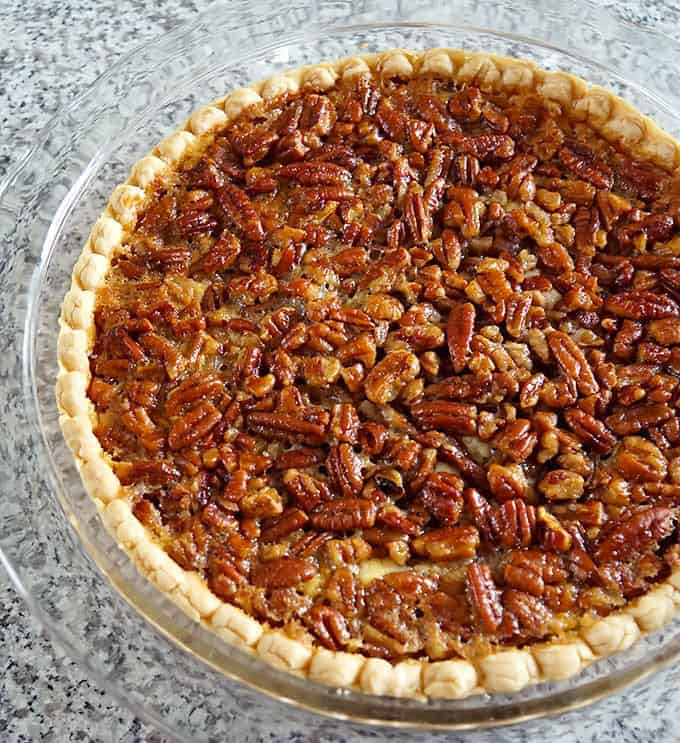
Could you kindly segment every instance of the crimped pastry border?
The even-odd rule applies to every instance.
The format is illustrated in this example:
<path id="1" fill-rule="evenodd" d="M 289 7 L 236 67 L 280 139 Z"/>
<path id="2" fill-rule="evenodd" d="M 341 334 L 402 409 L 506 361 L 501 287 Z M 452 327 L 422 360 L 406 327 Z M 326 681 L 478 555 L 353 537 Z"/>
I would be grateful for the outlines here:
<path id="1" fill-rule="evenodd" d="M 663 583 L 621 610 L 582 628 L 571 641 L 536 644 L 526 649 L 505 649 L 475 660 L 408 660 L 395 664 L 362 655 L 331 651 L 309 642 L 300 642 L 260 622 L 213 594 L 198 573 L 184 570 L 157 544 L 152 534 L 133 516 L 128 497 L 92 430 L 96 415 L 87 393 L 90 377 L 88 356 L 94 341 L 95 291 L 103 285 L 112 259 L 136 225 L 137 216 L 147 205 L 156 178 L 178 166 L 186 156 L 203 149 L 216 132 L 250 105 L 302 90 L 328 91 L 338 80 L 370 72 L 382 78 L 432 74 L 477 84 L 484 90 L 530 90 L 559 103 L 572 119 L 588 122 L 598 133 L 637 158 L 649 160 L 671 173 L 680 173 L 680 144 L 619 97 L 567 73 L 543 71 L 528 61 L 462 50 L 434 49 L 423 52 L 396 50 L 303 67 L 241 88 L 195 112 L 188 121 L 132 167 L 128 180 L 115 189 L 104 212 L 96 222 L 73 271 L 71 287 L 64 300 L 59 322 L 57 396 L 61 427 L 87 492 L 94 500 L 109 532 L 145 576 L 194 620 L 203 624 L 228 642 L 254 652 L 274 666 L 334 687 L 353 688 L 372 694 L 400 697 L 461 699 L 477 693 L 517 692 L 531 683 L 571 678 L 596 659 L 628 649 L 643 634 L 652 632 L 671 620 L 680 605 L 680 568 Z"/>

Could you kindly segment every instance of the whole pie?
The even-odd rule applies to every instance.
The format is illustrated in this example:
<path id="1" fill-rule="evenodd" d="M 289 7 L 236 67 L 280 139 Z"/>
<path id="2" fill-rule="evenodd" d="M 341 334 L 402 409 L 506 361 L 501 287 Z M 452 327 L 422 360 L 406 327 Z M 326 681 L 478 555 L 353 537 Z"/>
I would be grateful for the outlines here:
<path id="1" fill-rule="evenodd" d="M 473 693 L 516 691 L 539 680 L 568 678 L 596 658 L 628 648 L 638 637 L 670 620 L 680 599 L 680 387 L 680 145 L 610 92 L 563 73 L 546 73 L 521 60 L 450 50 L 394 51 L 303 68 L 235 92 L 203 109 L 134 166 L 127 182 L 116 189 L 78 261 L 62 308 L 57 393 L 64 435 L 107 527 L 145 575 L 191 616 L 276 665 L 327 684 L 389 695 L 461 698 Z"/>

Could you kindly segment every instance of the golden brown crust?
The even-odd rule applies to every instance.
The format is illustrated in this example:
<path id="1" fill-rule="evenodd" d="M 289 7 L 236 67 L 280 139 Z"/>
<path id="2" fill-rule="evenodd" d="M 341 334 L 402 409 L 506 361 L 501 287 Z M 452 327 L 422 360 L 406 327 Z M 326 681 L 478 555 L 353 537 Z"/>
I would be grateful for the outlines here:
<path id="1" fill-rule="evenodd" d="M 372 694 L 460 699 L 481 692 L 512 692 L 542 680 L 569 678 L 597 658 L 627 649 L 644 633 L 652 631 L 671 619 L 680 600 L 680 570 L 676 570 L 665 583 L 617 613 L 596 621 L 581 631 L 581 640 L 532 646 L 524 650 L 505 650 L 483 657 L 475 664 L 461 660 L 434 662 L 410 660 L 393 665 L 383 660 L 325 650 L 288 637 L 279 630 L 272 630 L 213 594 L 198 574 L 184 570 L 154 541 L 152 534 L 133 516 L 126 494 L 93 433 L 94 412 L 87 395 L 90 374 L 88 357 L 93 343 L 95 290 L 102 286 L 112 259 L 135 226 L 137 216 L 144 208 L 156 178 L 205 145 L 214 132 L 250 105 L 301 89 L 328 90 L 340 78 L 350 78 L 371 70 L 382 77 L 434 74 L 475 83 L 484 90 L 533 90 L 547 98 L 559 102 L 575 120 L 585 121 L 608 141 L 617 143 L 632 156 L 651 161 L 671 173 L 680 169 L 680 144 L 628 104 L 610 92 L 565 73 L 542 71 L 527 61 L 459 50 L 434 49 L 422 53 L 397 50 L 300 68 L 235 91 L 195 112 L 180 129 L 164 139 L 152 153 L 135 164 L 126 183 L 116 187 L 74 268 L 71 288 L 62 305 L 58 345 L 59 367 L 56 392 L 62 430 L 77 463 L 85 488 L 99 507 L 107 529 L 145 575 L 195 621 L 201 621 L 228 642 L 251 649 L 273 665 L 335 687 L 355 687 Z"/>

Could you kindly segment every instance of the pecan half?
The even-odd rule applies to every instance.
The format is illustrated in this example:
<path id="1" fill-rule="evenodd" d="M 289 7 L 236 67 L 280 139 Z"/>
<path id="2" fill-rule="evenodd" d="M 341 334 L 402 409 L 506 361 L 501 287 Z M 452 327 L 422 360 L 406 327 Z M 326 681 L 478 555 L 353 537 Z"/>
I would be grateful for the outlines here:
<path id="1" fill-rule="evenodd" d="M 660 542 L 671 534 L 675 526 L 677 517 L 671 509 L 665 507 L 658 506 L 644 509 L 635 514 L 615 527 L 612 532 L 601 541 L 595 552 L 596 559 L 601 562 L 624 561 L 629 561 L 640 555 L 656 548 Z"/>
<path id="2" fill-rule="evenodd" d="M 515 338 L 520 338 L 526 328 L 533 299 L 529 294 L 523 293 L 519 294 L 514 294 L 507 300 L 505 322 L 508 333 Z"/>
<path id="3" fill-rule="evenodd" d="M 670 296 L 657 294 L 647 291 L 627 291 L 616 294 L 609 295 L 605 300 L 604 305 L 605 310 L 617 316 L 635 320 L 653 320 L 680 316 L 680 307 Z"/>
<path id="4" fill-rule="evenodd" d="M 500 599 L 500 594 L 493 580 L 489 566 L 482 563 L 472 563 L 468 568 L 466 582 L 466 588 L 469 600 L 477 621 L 485 632 L 494 633 L 501 623 L 503 616 L 503 609 Z"/>
<path id="5" fill-rule="evenodd" d="M 405 197 L 404 204 L 404 218 L 412 239 L 415 244 L 420 245 L 427 243 L 431 237 L 432 231 L 432 219 L 426 207 L 422 195 L 412 192 L 408 192 Z"/>
<path id="6" fill-rule="evenodd" d="M 229 218 L 248 239 L 256 241 L 262 241 L 265 235 L 260 218 L 248 195 L 242 190 L 233 184 L 225 183 L 216 193 L 219 204 Z"/>
<path id="7" fill-rule="evenodd" d="M 510 547 L 528 546 L 532 543 L 536 524 L 536 510 L 534 506 L 527 504 L 523 499 L 514 499 L 505 502 L 489 513 L 489 524 L 494 536 L 503 546 Z"/>
<path id="8" fill-rule="evenodd" d="M 263 543 L 276 542 L 305 525 L 309 521 L 305 512 L 297 508 L 288 508 L 279 517 L 271 522 L 267 527 L 262 530 L 260 537 Z"/>
<path id="9" fill-rule="evenodd" d="M 630 407 L 608 416 L 605 420 L 607 424 L 616 434 L 623 435 L 633 434 L 663 422 L 672 417 L 672 411 L 666 404 L 643 404 Z"/>
<path id="10" fill-rule="evenodd" d="M 277 438 L 286 438 L 290 436 L 298 436 L 302 439 L 315 443 L 324 439 L 325 426 L 290 414 L 282 413 L 253 412 L 248 415 L 248 423 L 251 428 L 266 437 Z"/>
<path id="11" fill-rule="evenodd" d="M 316 605 L 305 614 L 305 624 L 314 634 L 325 647 L 331 650 L 338 650 L 347 645 L 350 639 L 350 633 L 344 616 L 336 609 L 330 606 Z"/>
<path id="12" fill-rule="evenodd" d="M 542 567 L 540 564 L 536 565 L 522 566 L 507 562 L 504 567 L 503 577 L 505 584 L 535 596 L 542 596 L 545 590 L 545 582 L 542 575 Z"/>
<path id="13" fill-rule="evenodd" d="M 325 161 L 318 162 L 312 161 L 290 163 L 284 166 L 279 171 L 279 175 L 307 186 L 330 185 L 342 185 L 347 183 L 351 177 L 351 173 L 346 169 L 336 164 Z"/>
<path id="14" fill-rule="evenodd" d="M 172 450 L 178 450 L 191 445 L 205 437 L 217 424 L 222 416 L 219 410 L 210 402 L 203 401 L 175 420 L 170 429 L 168 437 L 168 444 Z"/>
<path id="15" fill-rule="evenodd" d="M 367 398 L 377 404 L 383 404 L 393 401 L 407 384 L 417 376 L 420 370 L 420 364 L 417 357 L 411 351 L 397 350 L 389 353 L 369 372 L 364 383 L 364 388 Z"/>
<path id="16" fill-rule="evenodd" d="M 606 453 L 612 449 L 616 443 L 616 438 L 612 432 L 603 422 L 596 419 L 591 415 L 578 408 L 572 408 L 565 411 L 564 415 L 566 422 L 583 443 L 591 447 L 598 453 Z"/>
<path id="17" fill-rule="evenodd" d="M 465 368 L 470 351 L 470 344 L 474 330 L 476 311 L 472 303 L 463 303 L 453 307 L 449 314 L 446 332 L 449 352 L 455 373 L 461 373 Z"/>
<path id="18" fill-rule="evenodd" d="M 428 476 L 419 497 L 425 507 L 439 522 L 449 525 L 456 524 L 461 514 L 463 506 L 463 500 L 462 495 L 463 483 L 461 479 L 455 475 L 443 472 L 435 472 Z"/>
<path id="19" fill-rule="evenodd" d="M 362 474 L 362 466 L 360 460 L 349 444 L 345 443 L 331 447 L 326 463 L 331 483 L 346 498 L 352 498 L 360 493 L 364 482 Z"/>
<path id="20" fill-rule="evenodd" d="M 578 151 L 566 146 L 561 148 L 558 154 L 561 162 L 578 177 L 595 185 L 597 188 L 606 189 L 610 188 L 613 182 L 613 175 L 611 169 L 603 162 L 596 159 L 590 152 L 580 147 Z"/>
<path id="21" fill-rule="evenodd" d="M 556 330 L 547 336 L 548 345 L 565 374 L 575 380 L 580 392 L 585 395 L 593 394 L 599 391 L 599 385 L 596 380 L 591 367 L 583 352 L 569 336 Z"/>
<path id="22" fill-rule="evenodd" d="M 435 402 L 422 402 L 412 406 L 411 413 L 418 424 L 426 429 L 437 429 L 457 433 L 464 433 L 468 434 L 475 433 L 477 412 L 476 406 L 462 403 L 443 401 Z"/>
<path id="23" fill-rule="evenodd" d="M 332 531 L 347 531 L 372 527 L 375 523 L 376 515 L 376 508 L 374 503 L 360 498 L 345 498 L 321 504 L 315 507 L 310 516 L 311 523 L 314 528 Z"/>
<path id="24" fill-rule="evenodd" d="M 312 578 L 317 574 L 318 570 L 311 562 L 297 558 L 283 557 L 257 565 L 251 572 L 251 579 L 254 585 L 261 586 L 268 589 L 293 587 Z"/>
<path id="25" fill-rule="evenodd" d="M 177 224 L 180 231 L 184 237 L 190 237 L 204 233 L 210 233 L 220 224 L 214 215 L 207 211 L 200 211 L 196 210 L 183 213 L 177 219 Z"/>
<path id="26" fill-rule="evenodd" d="M 357 443 L 360 424 L 360 420 L 355 407 L 350 403 L 339 403 L 334 406 L 329 430 L 330 434 L 338 440 L 352 444 Z"/>
<path id="27" fill-rule="evenodd" d="M 489 502 L 479 491 L 473 488 L 469 488 L 464 491 L 464 497 L 465 505 L 470 514 L 474 524 L 483 538 L 487 541 L 491 541 L 494 536 L 494 528 L 491 520 L 492 508 Z"/>

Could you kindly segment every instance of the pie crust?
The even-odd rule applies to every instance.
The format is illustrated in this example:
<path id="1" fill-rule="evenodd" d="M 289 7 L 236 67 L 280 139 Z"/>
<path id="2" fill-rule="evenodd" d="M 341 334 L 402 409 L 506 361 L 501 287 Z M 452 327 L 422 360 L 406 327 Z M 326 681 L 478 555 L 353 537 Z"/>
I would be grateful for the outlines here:
<path id="1" fill-rule="evenodd" d="M 486 54 L 436 48 L 423 53 L 397 50 L 304 67 L 235 91 L 195 112 L 184 126 L 164 139 L 155 150 L 134 165 L 127 181 L 115 189 L 103 214 L 99 217 L 73 271 L 72 284 L 62 306 L 58 344 L 59 367 L 56 394 L 64 437 L 74 456 L 85 488 L 97 505 L 107 529 L 140 570 L 182 610 L 228 642 L 254 652 L 272 665 L 334 687 L 356 688 L 368 693 L 401 697 L 460 699 L 484 692 L 515 692 L 539 681 L 568 679 L 596 659 L 628 649 L 642 634 L 656 630 L 673 617 L 680 600 L 680 569 L 676 569 L 664 583 L 618 611 L 582 629 L 578 639 L 562 643 L 551 642 L 495 652 L 473 663 L 463 660 L 426 661 L 408 660 L 396 664 L 351 653 L 330 651 L 309 642 L 292 639 L 279 630 L 270 628 L 213 594 L 199 574 L 182 569 L 156 542 L 151 533 L 134 517 L 125 491 L 92 431 L 96 415 L 87 393 L 90 376 L 88 356 L 93 344 L 95 291 L 103 285 L 112 259 L 134 226 L 148 199 L 154 179 L 202 147 L 203 140 L 250 105 L 300 90 L 328 91 L 339 78 L 350 78 L 369 71 L 383 77 L 409 78 L 426 72 L 475 84 L 483 90 L 532 90 L 547 99 L 559 102 L 572 119 L 588 122 L 606 140 L 620 144 L 628 154 L 652 162 L 671 173 L 680 169 L 680 144 L 616 95 L 563 72 L 544 72 L 529 62 Z"/>

